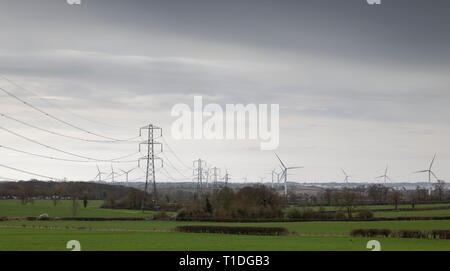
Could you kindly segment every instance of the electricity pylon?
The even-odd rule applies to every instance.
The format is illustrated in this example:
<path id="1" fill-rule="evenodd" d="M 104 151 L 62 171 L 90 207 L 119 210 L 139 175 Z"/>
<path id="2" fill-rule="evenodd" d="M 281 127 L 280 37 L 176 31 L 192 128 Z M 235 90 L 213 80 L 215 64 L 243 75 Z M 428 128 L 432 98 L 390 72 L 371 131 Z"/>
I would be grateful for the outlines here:
<path id="1" fill-rule="evenodd" d="M 202 193 L 202 184 L 204 179 L 206 179 L 204 168 L 206 168 L 206 163 L 204 160 L 200 159 L 193 161 L 193 178 L 197 183 L 196 190 L 196 194 L 199 195 Z"/>
<path id="2" fill-rule="evenodd" d="M 226 168 L 226 173 L 223 178 L 223 179 L 225 183 L 225 186 L 226 188 L 230 179 L 230 174 L 229 174 L 227 169 Z"/>
<path id="3" fill-rule="evenodd" d="M 139 153 L 141 150 L 141 145 L 146 145 L 147 149 L 147 155 L 142 157 L 138 159 L 138 166 L 140 167 L 140 160 L 146 160 L 146 179 L 144 191 L 144 195 L 143 199 L 141 203 L 141 209 L 143 213 L 144 211 L 145 203 L 149 179 L 150 177 L 153 184 L 153 194 L 155 202 L 158 200 L 156 188 L 155 164 L 155 160 L 161 160 L 161 164 L 164 161 L 156 155 L 155 150 L 155 145 L 160 146 L 160 152 L 163 151 L 162 147 L 162 143 L 155 141 L 155 137 L 158 136 L 162 136 L 162 128 L 157 127 L 152 124 L 150 124 L 141 128 L 138 135 L 142 136 L 142 130 L 147 130 L 147 136 L 148 134 L 147 140 L 143 141 L 139 144 Z M 159 131 L 159 135 L 156 135 L 155 130 Z"/>
<path id="4" fill-rule="evenodd" d="M 213 189 L 218 189 L 218 177 L 220 174 L 220 169 L 216 167 L 214 167 L 210 169 L 212 177 L 213 185 Z"/>

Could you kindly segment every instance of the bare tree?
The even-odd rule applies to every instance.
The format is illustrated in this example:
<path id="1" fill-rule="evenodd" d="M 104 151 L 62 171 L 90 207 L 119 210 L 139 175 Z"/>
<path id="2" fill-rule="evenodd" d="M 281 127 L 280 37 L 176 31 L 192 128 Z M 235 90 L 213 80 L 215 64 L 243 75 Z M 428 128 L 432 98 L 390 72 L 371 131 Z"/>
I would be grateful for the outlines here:
<path id="1" fill-rule="evenodd" d="M 398 211 L 398 205 L 400 202 L 402 198 L 402 194 L 401 192 L 396 190 L 392 190 L 389 194 L 389 198 L 393 205 L 394 205 L 396 211 L 397 209 Z"/>
<path id="2" fill-rule="evenodd" d="M 434 184 L 434 190 L 435 194 L 437 194 L 439 202 L 440 201 L 442 201 L 445 190 L 445 181 L 441 180 L 438 180 L 437 183 Z"/>
<path id="3" fill-rule="evenodd" d="M 79 203 L 77 198 L 76 197 L 72 197 L 72 214 L 74 217 L 78 215 L 78 211 Z"/>
<path id="4" fill-rule="evenodd" d="M 360 205 L 359 196 L 358 198 L 358 193 L 350 189 L 345 188 L 339 195 L 337 198 L 338 204 L 343 207 L 344 207 L 347 213 L 347 217 L 352 220 L 353 214 L 352 216 L 353 212 L 358 205 Z"/>

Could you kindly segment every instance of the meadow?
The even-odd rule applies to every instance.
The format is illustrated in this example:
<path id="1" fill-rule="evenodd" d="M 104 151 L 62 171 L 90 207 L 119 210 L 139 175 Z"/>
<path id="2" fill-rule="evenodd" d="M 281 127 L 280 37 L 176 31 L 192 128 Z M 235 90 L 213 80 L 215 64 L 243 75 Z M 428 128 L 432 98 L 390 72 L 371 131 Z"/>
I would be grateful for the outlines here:
<path id="1" fill-rule="evenodd" d="M 79 240 L 83 250 L 230 250 L 349 250 L 353 251 L 366 250 L 366 244 L 369 238 L 356 238 L 350 236 L 350 231 L 357 228 L 418 229 L 422 230 L 441 229 L 450 229 L 450 220 L 381 221 L 356 221 L 336 222 L 332 221 L 310 222 L 233 223 L 162 221 L 156 220 L 144 221 L 4 221 L 0 222 L 0 250 L 67 250 L 65 246 L 68 240 Z M 211 225 L 285 227 L 293 234 L 286 236 L 254 236 L 211 234 L 187 233 L 174 232 L 173 229 L 179 225 Z M 55 207 L 51 201 L 36 201 L 32 204 L 23 205 L 17 200 L 2 200 L 0 204 L 0 216 L 18 217 L 31 216 L 37 216 L 43 213 L 47 213 L 52 217 L 71 217 L 71 201 L 62 201 Z M 386 238 L 378 237 L 373 239 L 380 241 L 383 250 L 450 250 L 450 240 L 403 239 L 399 238 Z M 78 217 L 138 217 L 144 215 L 149 215 L 153 212 L 140 213 L 140 211 L 104 209 L 100 208 L 102 201 L 90 201 L 88 207 L 84 208 L 80 202 Z M 449 215 L 449 209 L 445 210 L 374 212 L 387 215 L 401 214 L 417 216 L 434 214 L 439 215 L 445 214 Z"/>

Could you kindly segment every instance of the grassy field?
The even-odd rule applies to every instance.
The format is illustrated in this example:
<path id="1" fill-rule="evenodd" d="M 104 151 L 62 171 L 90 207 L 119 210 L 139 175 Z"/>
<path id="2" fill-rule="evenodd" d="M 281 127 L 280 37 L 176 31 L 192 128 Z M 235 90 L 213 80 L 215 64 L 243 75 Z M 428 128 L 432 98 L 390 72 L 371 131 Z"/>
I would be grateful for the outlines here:
<path id="1" fill-rule="evenodd" d="M 440 210 L 428 210 L 408 211 L 390 211 L 378 212 L 374 212 L 374 216 L 377 217 L 423 217 L 444 216 L 450 216 L 450 209 L 444 209 Z"/>
<path id="2" fill-rule="evenodd" d="M 0 216 L 15 217 L 25 217 L 32 216 L 36 217 L 46 212 L 51 217 L 73 217 L 72 208 L 72 201 L 66 200 L 59 201 L 55 207 L 51 200 L 36 200 L 33 204 L 29 203 L 23 206 L 19 200 L 0 200 Z M 138 217 L 147 216 L 155 212 L 147 211 L 143 214 L 141 211 L 135 210 L 105 209 L 100 207 L 103 201 L 99 200 L 90 200 L 86 209 L 83 206 L 83 202 L 79 200 L 79 204 L 77 217 L 104 217 L 108 218 L 115 217 Z"/>
<path id="3" fill-rule="evenodd" d="M 352 229 L 363 228 L 385 228 L 393 230 L 404 229 L 418 229 L 422 230 L 441 229 L 450 229 L 450 220 L 420 220 L 416 221 L 379 221 L 357 222 L 291 222 L 257 223 L 221 223 L 162 221 L 6 221 L 0 222 L 0 250 L 66 250 L 65 245 L 68 240 L 79 240 L 83 250 L 353 250 L 366 250 L 367 238 L 352 238 L 349 234 Z M 294 234 L 287 236 L 252 236 L 186 233 L 173 232 L 173 228 L 179 225 L 212 225 L 285 227 Z M 37 216 L 42 213 L 47 213 L 54 217 L 72 217 L 70 201 L 61 202 L 55 207 L 51 201 L 37 201 L 33 204 L 22 205 L 17 201 L 0 201 L 0 216 L 22 217 L 27 216 Z M 397 238 L 380 238 L 374 238 L 382 243 L 382 250 L 450 250 L 450 240 L 401 239 Z M 100 209 L 101 201 L 90 201 L 88 208 L 84 209 L 80 203 L 79 217 L 103 217 L 142 216 L 139 211 Z M 384 216 L 412 215 L 417 216 L 434 214 L 439 215 L 449 210 L 431 210 L 429 211 L 392 212 L 375 212 Z"/>
<path id="4" fill-rule="evenodd" d="M 32 216 L 36 217 L 46 212 L 51 217 L 72 217 L 72 201 L 59 201 L 55 207 L 51 200 L 37 200 L 32 204 L 22 205 L 19 200 L 0 200 L 0 216 L 15 217 L 25 217 Z M 151 211 L 146 211 L 144 214 L 137 210 L 105 209 L 100 207 L 103 201 L 97 200 L 90 200 L 86 209 L 83 206 L 82 201 L 79 201 L 79 205 L 77 217 L 104 217 L 108 218 L 115 217 L 138 217 L 147 216 L 155 213 Z M 376 217 L 388 217 L 411 216 L 450 216 L 450 209 L 436 210 L 401 211 L 394 211 L 393 206 L 387 205 L 381 205 L 377 206 L 365 206 L 360 208 L 369 208 L 373 210 Z M 415 207 L 418 208 L 450 206 L 450 204 L 432 204 L 426 205 L 422 204 Z M 376 209 L 392 209 L 392 211 L 377 212 Z M 325 210 L 336 210 L 338 207 L 326 207 Z M 410 208 L 410 205 L 400 205 L 399 208 Z M 317 209 L 320 207 L 311 207 Z"/>
<path id="5" fill-rule="evenodd" d="M 428 220 L 419 220 L 417 221 L 382 221 L 348 222 L 283 222 L 261 223 L 229 223 L 207 222 L 191 222 L 169 221 L 10 221 L 0 222 L 0 229 L 7 227 L 30 227 L 34 226 L 49 227 L 55 227 L 59 229 L 66 229 L 66 227 L 82 227 L 94 230 L 127 230 L 166 231 L 172 231 L 176 226 L 183 225 L 214 225 L 237 226 L 283 227 L 302 235 L 332 235 L 349 236 L 349 232 L 354 229 L 361 228 L 387 228 L 392 230 L 405 229 L 421 229 L 425 230 L 436 229 L 446 229 L 450 228 L 450 221 L 446 220 L 440 220 L 436 221 Z"/>
<path id="6" fill-rule="evenodd" d="M 167 232 L 127 232 L 93 231 L 47 230 L 38 231 L 30 229 L 5 229 L 0 231 L 0 250 L 14 250 L 66 250 L 66 242 L 70 240 L 78 240 L 81 244 L 81 250 L 159 250 L 168 251 L 173 250 L 184 251 L 219 250 L 294 251 L 306 250 L 311 251 L 319 250 L 336 251 L 366 251 L 366 244 L 370 239 L 364 238 L 334 237 L 273 236 L 253 236 L 187 233 Z M 450 250 L 450 243 L 446 240 L 404 239 L 388 238 L 376 238 L 381 244 L 382 250 Z"/>
<path id="7" fill-rule="evenodd" d="M 356 209 L 369 209 L 373 211 L 389 209 L 393 211 L 395 210 L 394 205 L 363 205 L 365 206 L 360 206 Z M 416 203 L 415 208 L 424 208 L 443 207 L 450 207 L 450 203 L 438 203 L 436 204 L 417 204 Z M 311 207 L 307 207 L 312 209 L 317 210 L 320 208 L 322 208 L 326 211 L 334 211 L 342 209 L 342 207 L 336 206 L 323 206 L 323 207 L 318 206 L 315 206 Z M 400 209 L 410 209 L 412 208 L 411 204 L 401 204 L 397 206 Z"/>

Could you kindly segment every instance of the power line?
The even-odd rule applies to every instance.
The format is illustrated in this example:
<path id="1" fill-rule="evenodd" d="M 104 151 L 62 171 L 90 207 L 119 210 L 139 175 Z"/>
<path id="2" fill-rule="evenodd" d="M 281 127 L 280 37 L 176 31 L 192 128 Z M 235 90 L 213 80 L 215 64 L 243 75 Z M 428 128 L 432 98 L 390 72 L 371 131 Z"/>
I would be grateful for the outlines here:
<path id="1" fill-rule="evenodd" d="M 172 168 L 179 174 L 183 177 L 187 179 L 189 179 L 189 177 L 188 177 L 184 174 L 177 168 L 173 165 L 173 164 L 164 153 L 160 153 L 164 156 L 165 159 Z"/>
<path id="2" fill-rule="evenodd" d="M 167 147 L 168 147 L 169 151 L 171 152 L 181 165 L 182 165 L 187 168 L 187 169 L 192 170 L 193 168 L 184 163 L 179 157 L 176 153 L 170 146 L 167 142 L 163 136 L 162 139 Z"/>
<path id="3" fill-rule="evenodd" d="M 132 156 L 138 153 L 140 152 L 137 152 L 120 157 L 112 159 L 101 159 L 93 158 L 86 156 L 80 155 L 63 150 L 50 146 L 27 137 L 12 131 L 8 129 L 1 126 L 0 125 L 0 129 L 1 129 L 9 133 L 26 140 L 52 150 L 76 157 L 94 161 L 101 162 L 111 162 L 124 159 Z"/>
<path id="4" fill-rule="evenodd" d="M 179 179 L 175 178 L 164 168 L 163 167 L 161 173 L 162 173 L 168 178 L 174 181 L 187 181 L 184 179 Z"/>
<path id="5" fill-rule="evenodd" d="M 49 100 L 42 97 L 38 94 L 37 93 L 26 88 L 20 85 L 12 80 L 1 74 L 0 73 L 0 78 L 1 78 L 13 85 L 27 92 L 32 94 L 37 97 L 41 100 L 52 106 L 57 108 L 62 111 L 67 112 L 79 118 L 93 123 L 100 124 L 106 126 L 113 127 L 117 127 L 119 126 L 109 124 L 94 120 L 89 119 L 85 117 L 71 111 L 64 107 L 60 106 L 57 104 L 49 101 Z"/>
<path id="6" fill-rule="evenodd" d="M 37 126 L 23 121 L 7 115 L 3 113 L 0 113 L 0 117 L 1 116 L 5 118 L 19 123 L 32 128 L 48 133 L 54 135 L 71 139 L 76 140 L 88 142 L 101 143 L 124 143 L 122 142 L 130 143 L 128 142 L 134 143 L 139 141 L 130 141 L 102 140 L 98 140 L 82 138 L 63 134 L 43 128 Z"/>
<path id="7" fill-rule="evenodd" d="M 12 151 L 28 155 L 42 158 L 54 160 L 69 162 L 84 163 L 89 163 L 96 162 L 98 161 L 86 160 L 81 160 L 67 159 L 50 156 L 42 155 L 33 153 L 26 151 L 20 150 L 15 148 L 9 147 L 2 145 L 0 145 L 0 148 L 6 149 Z M 136 160 L 129 160 L 125 161 L 111 161 L 111 163 L 134 163 L 138 161 Z"/>
<path id="8" fill-rule="evenodd" d="M 27 171 L 15 168 L 1 164 L 0 163 L 0 167 L 6 168 L 11 170 L 27 174 L 48 179 L 57 181 L 62 179 L 47 176 L 35 173 L 34 173 Z"/>
<path id="9" fill-rule="evenodd" d="M 111 141 L 128 141 L 133 140 L 138 138 L 139 137 L 135 137 L 126 139 L 118 139 L 102 135 L 95 133 L 63 120 L 39 108 L 24 100 L 10 92 L 0 87 L 0 90 L 7 94 L 9 96 L 17 100 L 36 111 L 40 112 L 48 117 L 73 128 L 84 132 L 101 138 L 107 139 Z"/>

